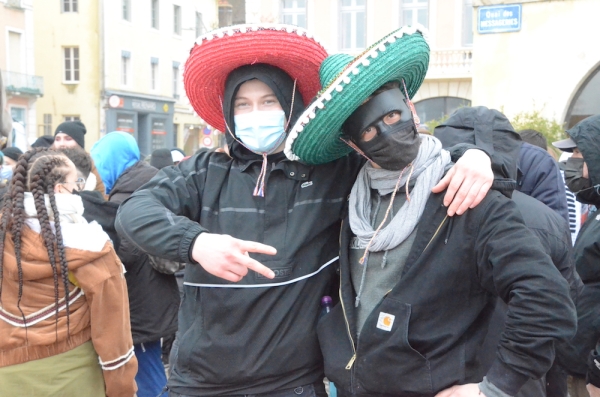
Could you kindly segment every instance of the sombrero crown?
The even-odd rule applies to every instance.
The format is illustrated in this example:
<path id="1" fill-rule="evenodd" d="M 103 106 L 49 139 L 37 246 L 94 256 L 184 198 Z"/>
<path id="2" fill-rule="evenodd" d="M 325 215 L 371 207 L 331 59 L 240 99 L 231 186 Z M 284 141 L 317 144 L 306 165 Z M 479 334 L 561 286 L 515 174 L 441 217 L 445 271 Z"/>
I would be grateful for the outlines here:
<path id="1" fill-rule="evenodd" d="M 285 153 L 288 158 L 310 164 L 323 164 L 337 159 L 349 153 L 351 149 L 341 140 L 343 123 L 370 95 L 387 82 L 396 81 L 405 83 L 409 97 L 413 97 L 424 80 L 429 65 L 429 47 L 424 36 L 424 27 L 404 27 L 389 34 L 355 58 L 345 54 L 336 54 L 324 59 L 320 69 L 320 77 L 323 88 L 313 102 L 302 114 L 288 135 L 285 147 Z"/>
<path id="2" fill-rule="evenodd" d="M 263 63 L 278 67 L 287 73 L 292 79 L 297 80 L 297 87 L 306 105 L 318 92 L 321 87 L 319 80 L 319 67 L 327 55 L 325 48 L 305 30 L 296 26 L 279 24 L 267 24 L 253 25 L 247 24 L 227 27 L 212 31 L 198 38 L 185 65 L 184 78 L 184 86 L 190 102 L 196 113 L 210 125 L 221 131 L 225 131 L 222 103 L 227 76 L 234 70 L 241 66 Z"/>

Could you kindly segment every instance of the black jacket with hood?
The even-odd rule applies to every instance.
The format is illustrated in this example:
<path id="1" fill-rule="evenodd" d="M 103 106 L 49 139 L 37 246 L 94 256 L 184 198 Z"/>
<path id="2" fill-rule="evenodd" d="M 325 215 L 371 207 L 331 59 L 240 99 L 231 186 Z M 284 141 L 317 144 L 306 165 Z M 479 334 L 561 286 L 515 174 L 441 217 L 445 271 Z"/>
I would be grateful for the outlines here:
<path id="1" fill-rule="evenodd" d="M 447 217 L 442 194 L 431 194 L 417 228 L 416 235 L 399 283 L 386 294 L 367 319 L 357 340 L 354 300 L 356 295 L 349 272 L 349 244 L 353 234 L 346 219 L 342 227 L 340 261 L 341 303 L 319 321 L 318 334 L 325 361 L 325 373 L 339 388 L 357 395 L 384 395 L 430 397 L 451 385 L 482 381 L 477 352 L 486 334 L 488 323 L 498 295 L 509 304 L 509 315 L 498 348 L 496 359 L 486 375 L 489 381 L 509 395 L 515 395 L 529 377 L 541 377 L 550 367 L 554 358 L 554 342 L 571 338 L 575 331 L 575 311 L 570 297 L 568 284 L 552 264 L 539 242 L 526 227 L 514 203 L 497 191 L 491 191 L 480 205 L 461 216 Z M 389 332 L 377 326 L 382 312 L 395 317 Z M 503 145 L 502 140 L 484 148 L 494 157 L 504 155 L 494 150 L 494 144 Z M 494 161 L 497 167 L 507 169 L 506 162 Z M 478 120 L 487 128 L 493 120 Z M 506 187 L 515 187 L 513 180 Z"/>
<path id="2" fill-rule="evenodd" d="M 233 138 L 231 132 L 225 132 L 230 155 L 204 150 L 175 166 L 165 168 L 121 206 L 115 225 L 121 236 L 126 236 L 139 247 L 150 254 L 180 262 L 194 263 L 190 251 L 196 237 L 203 232 L 227 234 L 239 239 L 264 243 L 278 249 L 275 256 L 250 254 L 255 259 L 276 272 L 272 281 L 250 271 L 239 283 L 231 283 L 209 274 L 199 265 L 186 265 L 184 279 L 184 292 L 179 314 L 179 349 L 168 384 L 169 389 L 181 394 L 197 396 L 265 393 L 323 381 L 323 362 L 316 334 L 316 327 L 322 295 L 330 295 L 337 279 L 335 266 L 339 253 L 340 222 L 352 184 L 364 160 L 353 154 L 321 166 L 310 166 L 288 160 L 282 152 L 268 156 L 264 198 L 252 195 L 262 166 L 262 157 L 249 151 Z M 241 84 L 255 78 L 267 84 L 276 95 L 291 126 L 304 107 L 297 93 L 291 117 L 293 81 L 279 70 L 265 65 L 240 67 L 229 75 L 225 90 L 224 113 L 228 128 L 234 127 L 233 99 Z M 458 157 L 472 146 L 463 145 L 452 152 Z"/>
<path id="3" fill-rule="evenodd" d="M 157 262 L 164 262 L 164 260 L 152 262 L 147 254 L 128 239 L 121 237 L 119 248 L 116 252 L 126 268 L 125 278 L 127 282 L 130 306 L 131 326 L 134 344 L 157 341 L 161 338 L 175 334 L 177 330 L 177 315 L 180 299 L 178 287 L 174 275 L 161 273 L 154 268 Z M 109 194 L 109 203 L 119 204 L 135 192 L 139 188 L 155 176 L 158 170 L 144 161 L 139 161 L 127 169 L 119 176 Z"/>
<path id="4" fill-rule="evenodd" d="M 522 162 L 524 148 L 509 122 L 503 115 L 487 108 L 462 108 L 435 130 L 435 135 L 445 146 L 461 142 L 476 144 L 476 135 L 481 134 L 477 138 L 479 144 L 487 140 L 504 139 L 504 145 L 494 147 L 494 153 L 504 153 L 515 155 L 512 159 L 508 157 L 491 156 L 493 161 L 506 162 L 506 173 L 496 173 L 496 183 L 508 186 L 517 179 L 517 173 L 511 173 L 516 170 L 517 158 Z M 553 263 L 569 284 L 571 299 L 576 302 L 583 289 L 583 284 L 576 271 L 571 252 L 572 246 L 568 224 L 556 210 L 536 199 L 516 190 L 512 194 L 512 198 L 523 218 L 525 224 L 539 240 L 546 254 L 550 256 Z M 496 355 L 496 348 L 500 340 L 507 316 L 507 305 L 499 298 L 484 344 L 479 351 L 483 369 L 487 370 L 492 364 Z M 541 378 L 543 379 L 527 381 L 517 396 L 530 397 L 546 397 L 547 383 L 552 387 L 561 380 Z M 475 130 L 474 125 L 477 114 L 483 115 L 495 112 L 494 123 L 487 128 Z M 496 167 L 496 171 L 500 172 L 500 167 Z M 487 131 L 493 131 L 488 136 Z"/>
<path id="5" fill-rule="evenodd" d="M 578 323 L 578 329 L 576 335 L 567 347 L 561 346 L 559 358 L 564 367 L 573 375 L 582 377 L 586 375 L 590 353 L 596 345 L 596 351 L 600 351 L 600 340 L 600 217 L 598 211 L 588 218 L 580 230 L 573 249 L 573 256 L 577 271 L 585 285 L 584 290 L 577 303 Z M 582 154 L 587 167 L 592 186 L 600 186 L 600 114 L 583 120 L 567 132 Z M 596 190 L 587 195 L 585 203 L 600 207 L 600 195 Z M 600 388 L 600 383 L 596 380 L 594 384 Z M 577 195 L 578 200 L 582 199 Z"/>
<path id="6" fill-rule="evenodd" d="M 294 387 L 320 381 L 323 375 L 322 361 L 315 330 L 322 296 L 330 293 L 339 246 L 340 219 L 353 180 L 362 162 L 358 156 L 349 156 L 325 165 L 314 167 L 287 160 L 282 152 L 268 156 L 264 198 L 252 195 L 262 167 L 262 157 L 249 151 L 227 133 L 230 157 L 224 153 L 204 150 L 175 166 L 162 169 L 151 181 L 122 204 L 116 223 L 118 232 L 148 253 L 175 261 L 193 263 L 189 253 L 195 239 L 203 231 L 230 235 L 238 239 L 261 242 L 278 248 L 275 256 L 249 254 L 275 271 L 276 277 L 271 281 L 251 271 L 238 283 L 231 283 L 207 273 L 200 265 L 189 265 L 185 268 L 183 299 L 180 307 L 178 336 L 179 348 L 168 383 L 169 389 L 181 394 L 198 396 L 211 395 L 256 394 Z M 232 101 L 240 84 L 253 78 L 262 80 L 274 91 L 288 119 L 293 81 L 273 68 L 255 64 L 253 68 L 241 68 L 230 74 L 225 94 L 224 109 L 228 126 L 234 127 Z M 297 94 L 291 124 L 304 108 Z"/>

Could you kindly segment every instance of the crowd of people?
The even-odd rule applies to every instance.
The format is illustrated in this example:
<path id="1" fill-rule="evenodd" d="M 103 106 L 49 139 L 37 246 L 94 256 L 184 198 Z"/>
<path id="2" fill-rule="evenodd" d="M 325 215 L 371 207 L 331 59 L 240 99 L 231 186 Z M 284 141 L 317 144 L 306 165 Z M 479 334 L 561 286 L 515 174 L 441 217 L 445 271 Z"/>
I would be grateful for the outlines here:
<path id="1" fill-rule="evenodd" d="M 237 25 L 210 32 L 198 39 L 185 65 L 184 85 L 192 107 L 206 122 L 226 134 L 227 147 L 215 150 L 202 149 L 188 158 L 180 149 L 158 149 L 145 159 L 131 133 L 116 131 L 106 134 L 85 152 L 86 125 L 79 121 L 60 123 L 53 136 L 42 136 L 26 151 L 7 146 L 0 157 L 0 193 L 3 201 L 0 224 L 0 396 L 197 396 L 326 397 L 328 393 L 340 396 L 457 397 L 600 397 L 600 284 L 598 220 L 593 210 L 600 204 L 600 115 L 589 117 L 567 131 L 568 138 L 552 144 L 569 158 L 559 163 L 552 156 L 541 133 L 531 130 L 516 132 L 502 112 L 481 106 L 460 108 L 432 132 L 421 124 L 411 99 L 426 78 L 430 50 L 420 28 L 403 27 L 387 35 L 357 57 L 329 53 L 304 29 L 283 25 Z M 331 296 L 332 309 L 322 312 L 321 300 Z"/>

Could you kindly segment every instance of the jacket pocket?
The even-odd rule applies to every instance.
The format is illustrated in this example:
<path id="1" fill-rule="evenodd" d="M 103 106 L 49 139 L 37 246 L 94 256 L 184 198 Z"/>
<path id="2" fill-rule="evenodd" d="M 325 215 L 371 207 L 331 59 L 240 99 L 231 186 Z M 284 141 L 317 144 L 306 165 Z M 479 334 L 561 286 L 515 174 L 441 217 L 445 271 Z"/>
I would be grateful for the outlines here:
<path id="1" fill-rule="evenodd" d="M 369 316 L 362 329 L 358 344 L 355 374 L 359 388 L 362 388 L 364 393 L 395 394 L 411 393 L 427 395 L 433 393 L 433 388 L 431 372 L 431 363 L 424 355 L 413 348 L 409 343 L 408 336 L 411 311 L 411 305 L 387 298 Z"/>
<path id="2" fill-rule="evenodd" d="M 335 383 L 337 387 L 346 390 L 351 390 L 351 370 L 347 370 L 346 366 L 354 355 L 354 350 L 348 334 L 348 331 L 341 303 L 337 304 L 331 311 L 319 320 L 317 327 L 317 333 L 322 353 L 324 357 L 324 364 L 325 374 L 329 380 Z"/>

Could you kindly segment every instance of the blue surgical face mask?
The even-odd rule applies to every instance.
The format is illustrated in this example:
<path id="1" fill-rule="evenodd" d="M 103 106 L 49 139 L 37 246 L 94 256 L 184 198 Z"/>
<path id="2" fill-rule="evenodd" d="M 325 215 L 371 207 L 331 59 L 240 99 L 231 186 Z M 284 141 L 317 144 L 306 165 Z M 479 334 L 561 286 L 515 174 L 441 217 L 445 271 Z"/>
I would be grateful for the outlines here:
<path id="1" fill-rule="evenodd" d="M 283 110 L 277 111 L 256 111 L 234 116 L 235 130 L 236 135 L 249 150 L 260 154 L 265 153 L 269 154 L 274 150 L 282 143 L 285 136 L 284 124 L 285 120 L 285 114 Z"/>
<path id="2" fill-rule="evenodd" d="M 0 167 L 0 180 L 4 180 L 5 179 L 9 181 L 11 180 L 13 175 L 13 171 L 12 167 L 5 165 L 1 166 Z"/>

